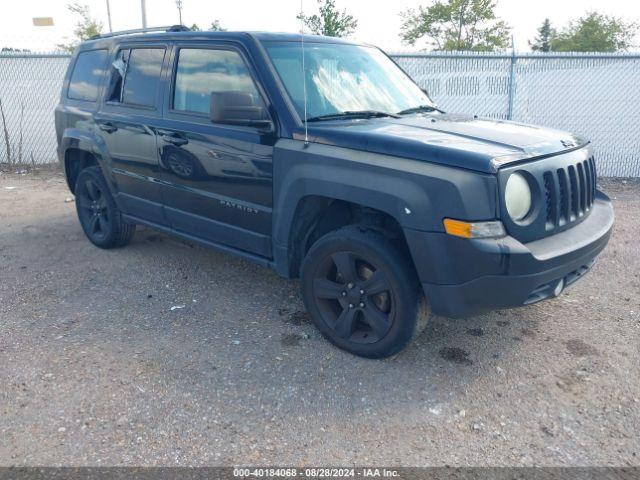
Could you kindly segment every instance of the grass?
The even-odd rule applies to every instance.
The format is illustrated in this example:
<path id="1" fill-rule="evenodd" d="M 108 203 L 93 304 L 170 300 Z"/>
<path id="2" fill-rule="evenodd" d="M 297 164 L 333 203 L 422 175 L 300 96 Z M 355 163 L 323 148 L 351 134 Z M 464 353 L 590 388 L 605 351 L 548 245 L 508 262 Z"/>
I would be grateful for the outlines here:
<path id="1" fill-rule="evenodd" d="M 58 173 L 62 171 L 61 164 L 57 161 L 54 162 L 38 164 L 30 162 L 18 162 L 12 163 L 4 162 L 0 163 L 0 172 L 5 173 L 21 173 L 44 172 Z"/>

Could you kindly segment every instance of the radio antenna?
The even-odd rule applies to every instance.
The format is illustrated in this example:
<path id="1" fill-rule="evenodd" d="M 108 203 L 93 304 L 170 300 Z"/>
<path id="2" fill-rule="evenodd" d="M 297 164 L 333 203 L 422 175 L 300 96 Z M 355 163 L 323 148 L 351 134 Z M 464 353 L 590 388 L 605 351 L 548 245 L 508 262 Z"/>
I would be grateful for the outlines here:
<path id="1" fill-rule="evenodd" d="M 308 136 L 307 113 L 307 97 L 306 74 L 305 62 L 304 21 L 304 0 L 300 0 L 300 10 L 301 32 L 302 65 L 303 84 L 303 88 L 304 130 L 305 139 L 304 142 L 306 148 L 309 144 Z"/>

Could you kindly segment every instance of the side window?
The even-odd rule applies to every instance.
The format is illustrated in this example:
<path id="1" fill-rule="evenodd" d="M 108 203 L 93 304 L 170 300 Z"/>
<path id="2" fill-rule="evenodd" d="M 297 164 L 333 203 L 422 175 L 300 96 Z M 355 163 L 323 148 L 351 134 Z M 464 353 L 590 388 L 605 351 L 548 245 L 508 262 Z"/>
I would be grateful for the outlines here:
<path id="1" fill-rule="evenodd" d="M 111 72 L 107 100 L 113 102 L 122 102 L 122 87 L 130 52 L 130 50 L 120 50 L 111 65 Z"/>
<path id="2" fill-rule="evenodd" d="M 236 51 L 224 50 L 182 48 L 179 52 L 177 67 L 175 75 L 175 82 L 173 102 L 173 109 L 177 110 L 209 114 L 211 93 L 216 92 L 239 92 L 251 94 L 258 104 L 262 102 L 261 98 L 249 71 L 241 56 Z"/>
<path id="3" fill-rule="evenodd" d="M 111 66 L 111 74 L 109 86 L 108 101 L 140 106 L 155 106 L 156 98 L 165 51 L 163 48 L 133 48 L 119 51 Z"/>
<path id="4" fill-rule="evenodd" d="M 98 98 L 100 84 L 106 69 L 107 58 L 108 54 L 107 50 L 94 50 L 82 52 L 78 55 L 71 77 L 67 94 L 68 98 L 78 100 L 91 101 L 95 102 Z"/>

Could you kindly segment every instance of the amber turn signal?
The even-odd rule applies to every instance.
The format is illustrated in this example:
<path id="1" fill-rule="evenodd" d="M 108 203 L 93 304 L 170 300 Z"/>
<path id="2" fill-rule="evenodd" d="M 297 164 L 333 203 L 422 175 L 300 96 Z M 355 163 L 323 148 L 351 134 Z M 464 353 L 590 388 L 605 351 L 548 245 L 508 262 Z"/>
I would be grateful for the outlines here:
<path id="1" fill-rule="evenodd" d="M 443 222 L 446 233 L 450 235 L 465 238 L 497 238 L 505 236 L 505 231 L 501 221 L 476 222 L 468 222 L 446 218 Z"/>

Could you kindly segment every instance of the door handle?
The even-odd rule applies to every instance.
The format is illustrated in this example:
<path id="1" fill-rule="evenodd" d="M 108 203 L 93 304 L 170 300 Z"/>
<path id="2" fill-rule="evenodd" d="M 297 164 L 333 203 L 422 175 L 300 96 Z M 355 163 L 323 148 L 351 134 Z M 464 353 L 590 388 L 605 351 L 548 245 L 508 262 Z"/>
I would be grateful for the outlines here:
<path id="1" fill-rule="evenodd" d="M 164 141 L 172 144 L 178 146 L 184 145 L 188 143 L 188 139 L 179 134 L 175 133 L 167 132 L 159 132 L 161 137 Z"/>
<path id="2" fill-rule="evenodd" d="M 118 128 L 116 126 L 109 122 L 104 122 L 106 123 L 99 123 L 98 125 L 100 129 L 108 133 L 112 133 L 116 131 L 117 131 Z"/>

